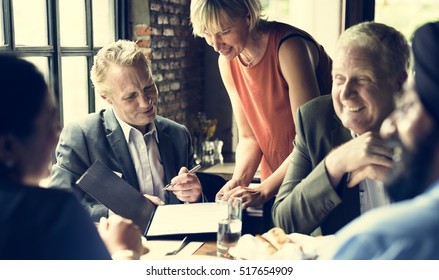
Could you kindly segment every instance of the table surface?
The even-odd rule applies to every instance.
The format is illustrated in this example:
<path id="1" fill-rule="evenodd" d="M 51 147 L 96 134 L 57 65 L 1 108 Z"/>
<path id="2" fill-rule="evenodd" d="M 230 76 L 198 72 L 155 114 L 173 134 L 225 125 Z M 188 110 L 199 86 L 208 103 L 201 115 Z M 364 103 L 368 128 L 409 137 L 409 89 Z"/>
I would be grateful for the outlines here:
<path id="1" fill-rule="evenodd" d="M 196 255 L 206 255 L 210 256 L 215 255 L 216 257 L 216 241 L 206 241 L 208 242 L 204 242 L 204 244 L 193 254 Z"/>
<path id="2" fill-rule="evenodd" d="M 217 257 L 216 252 L 217 247 L 216 246 L 216 241 L 206 241 L 208 242 L 204 242 L 204 244 L 192 255 L 203 256 L 213 256 Z"/>

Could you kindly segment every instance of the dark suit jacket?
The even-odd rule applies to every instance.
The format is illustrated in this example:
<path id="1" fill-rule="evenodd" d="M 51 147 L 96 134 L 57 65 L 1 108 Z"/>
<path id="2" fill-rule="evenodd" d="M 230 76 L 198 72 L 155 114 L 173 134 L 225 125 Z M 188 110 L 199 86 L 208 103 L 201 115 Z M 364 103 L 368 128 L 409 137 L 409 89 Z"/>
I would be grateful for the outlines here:
<path id="1" fill-rule="evenodd" d="M 52 177 L 49 186 L 64 188 L 70 190 L 74 190 L 88 210 L 93 220 L 98 221 L 100 217 L 108 215 L 108 209 L 79 188 L 75 183 L 80 176 L 98 159 L 111 169 L 122 174 L 122 178 L 139 191 L 139 185 L 133 162 L 122 130 L 111 108 L 90 115 L 78 122 L 66 125 L 62 131 L 56 151 L 57 162 L 52 168 Z M 163 117 L 157 116 L 155 122 L 158 134 L 159 144 L 159 150 L 165 174 L 165 184 L 178 174 L 179 169 L 183 166 L 190 168 L 194 165 L 193 151 L 189 132 L 186 127 Z M 166 192 L 165 203 L 170 204 L 181 203 L 172 192 Z"/>
<path id="2" fill-rule="evenodd" d="M 287 172 L 272 209 L 272 213 L 274 224 L 282 228 L 289 233 L 296 232 L 309 234 L 320 226 L 323 234 L 332 234 L 356 217 L 360 215 L 359 191 L 357 186 L 353 188 L 346 188 L 346 178 L 342 179 L 341 183 L 335 188 L 331 186 L 324 164 L 324 159 L 332 149 L 352 139 L 350 131 L 343 126 L 334 111 L 331 95 L 319 97 L 307 103 L 299 108 L 297 116 L 295 146 L 290 158 L 290 162 Z"/>

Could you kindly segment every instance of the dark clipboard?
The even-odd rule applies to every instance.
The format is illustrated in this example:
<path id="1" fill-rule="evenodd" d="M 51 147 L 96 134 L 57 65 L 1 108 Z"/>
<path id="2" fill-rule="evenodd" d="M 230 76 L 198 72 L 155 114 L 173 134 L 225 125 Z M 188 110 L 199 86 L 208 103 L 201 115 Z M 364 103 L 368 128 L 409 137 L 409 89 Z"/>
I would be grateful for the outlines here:
<path id="1" fill-rule="evenodd" d="M 147 234 L 151 225 L 158 206 L 153 203 L 128 183 L 117 175 L 109 168 L 97 159 L 90 167 L 76 182 L 78 186 L 98 201 L 117 214 L 123 217 L 130 219 L 137 224 L 145 237 L 149 239 L 181 239 L 186 236 L 194 240 L 202 241 L 203 240 L 212 240 L 216 238 L 216 229 L 205 232 L 195 232 L 185 231 L 175 232 L 171 234 Z M 171 220 L 178 219 L 178 217 L 170 216 L 165 218 Z M 194 219 L 194 217 L 184 217 L 183 219 Z"/>
<path id="2" fill-rule="evenodd" d="M 82 189 L 115 213 L 121 216 L 132 220 L 140 229 L 145 237 L 157 206 L 144 196 L 128 183 L 117 175 L 109 168 L 99 160 L 96 160 L 84 174 L 77 180 L 76 184 Z"/>

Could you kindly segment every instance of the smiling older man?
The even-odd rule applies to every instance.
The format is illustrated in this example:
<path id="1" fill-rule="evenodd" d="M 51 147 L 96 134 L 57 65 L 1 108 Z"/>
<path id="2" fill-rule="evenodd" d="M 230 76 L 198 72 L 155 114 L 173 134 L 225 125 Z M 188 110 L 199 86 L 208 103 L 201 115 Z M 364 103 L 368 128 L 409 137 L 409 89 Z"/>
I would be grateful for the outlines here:
<path id="1" fill-rule="evenodd" d="M 392 165 L 392 152 L 380 137 L 378 132 L 383 120 L 395 109 L 394 97 L 401 89 L 403 83 L 406 79 L 409 62 L 409 45 L 401 33 L 387 25 L 371 22 L 365 22 L 352 27 L 344 32 L 339 39 L 333 63 L 332 75 L 333 79 L 332 96 L 318 97 L 299 108 L 297 116 L 295 147 L 292 153 L 288 170 L 273 207 L 273 222 L 288 233 L 295 232 L 309 234 L 320 227 L 323 234 L 332 234 L 365 211 L 389 203 L 383 189 L 382 182 Z"/>
<path id="2" fill-rule="evenodd" d="M 415 33 L 413 39 L 413 49 L 415 68 L 415 78 L 409 80 L 403 95 L 399 100 L 397 108 L 385 121 L 381 129 L 381 133 L 384 138 L 388 139 L 397 152 L 396 161 L 389 180 L 385 185 L 386 189 L 393 200 L 398 202 L 388 207 L 371 211 L 351 223 L 336 234 L 336 243 L 331 255 L 325 256 L 335 259 L 439 259 L 439 115 L 437 108 L 439 92 L 439 21 L 422 25 Z"/>

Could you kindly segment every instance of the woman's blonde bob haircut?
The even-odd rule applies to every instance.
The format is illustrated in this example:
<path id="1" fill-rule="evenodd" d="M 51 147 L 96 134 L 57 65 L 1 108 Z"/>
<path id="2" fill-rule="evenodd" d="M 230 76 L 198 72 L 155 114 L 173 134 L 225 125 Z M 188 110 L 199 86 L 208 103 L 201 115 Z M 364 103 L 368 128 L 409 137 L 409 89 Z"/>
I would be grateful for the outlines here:
<path id="1" fill-rule="evenodd" d="M 250 20 L 249 31 L 252 32 L 259 24 L 262 19 L 263 21 L 263 13 L 262 6 L 259 0 L 191 0 L 190 11 L 190 19 L 194 36 L 203 37 L 206 35 L 212 35 L 222 31 L 221 22 L 231 24 L 233 19 L 239 17 L 243 18 L 249 16 Z"/>

